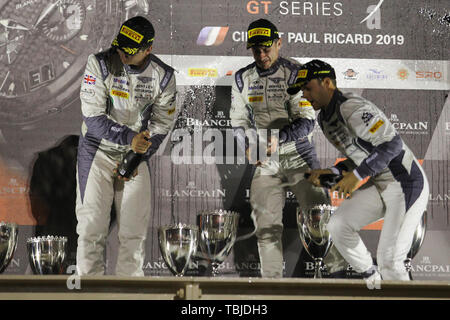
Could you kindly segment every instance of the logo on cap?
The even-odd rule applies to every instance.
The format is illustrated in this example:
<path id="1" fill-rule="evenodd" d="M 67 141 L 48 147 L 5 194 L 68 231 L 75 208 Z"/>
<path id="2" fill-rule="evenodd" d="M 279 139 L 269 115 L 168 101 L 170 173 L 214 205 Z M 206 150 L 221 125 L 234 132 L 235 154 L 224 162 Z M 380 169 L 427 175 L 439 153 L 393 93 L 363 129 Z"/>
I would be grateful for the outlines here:
<path id="1" fill-rule="evenodd" d="M 120 49 L 122 50 L 129 55 L 133 55 L 136 54 L 139 49 L 140 48 L 134 48 L 124 47 Z"/>
<path id="2" fill-rule="evenodd" d="M 271 30 L 268 28 L 255 28 L 248 31 L 248 37 L 251 38 L 255 36 L 265 36 L 270 37 L 271 35 Z"/>
<path id="3" fill-rule="evenodd" d="M 142 43 L 141 42 L 144 37 L 143 35 L 139 33 L 124 25 L 123 25 L 120 31 L 120 33 L 138 43 Z"/>
<path id="4" fill-rule="evenodd" d="M 298 73 L 297 78 L 306 78 L 307 76 L 308 70 L 304 69 L 302 71 L 301 69 Z"/>

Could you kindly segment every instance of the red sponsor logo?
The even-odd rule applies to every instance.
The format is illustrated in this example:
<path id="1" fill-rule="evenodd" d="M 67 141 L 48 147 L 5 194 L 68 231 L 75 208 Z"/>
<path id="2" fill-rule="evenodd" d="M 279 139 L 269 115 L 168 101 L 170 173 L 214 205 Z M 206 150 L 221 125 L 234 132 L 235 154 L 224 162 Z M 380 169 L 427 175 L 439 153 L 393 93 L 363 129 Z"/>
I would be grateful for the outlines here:
<path id="1" fill-rule="evenodd" d="M 399 70 L 398 70 L 397 74 L 399 78 L 399 79 L 404 80 L 406 80 L 408 78 L 409 74 L 407 70 L 405 69 L 401 69 Z"/>
<path id="2" fill-rule="evenodd" d="M 441 80 L 443 76 L 442 73 L 443 72 L 435 71 L 416 71 L 416 79 L 422 79 L 437 80 Z"/>

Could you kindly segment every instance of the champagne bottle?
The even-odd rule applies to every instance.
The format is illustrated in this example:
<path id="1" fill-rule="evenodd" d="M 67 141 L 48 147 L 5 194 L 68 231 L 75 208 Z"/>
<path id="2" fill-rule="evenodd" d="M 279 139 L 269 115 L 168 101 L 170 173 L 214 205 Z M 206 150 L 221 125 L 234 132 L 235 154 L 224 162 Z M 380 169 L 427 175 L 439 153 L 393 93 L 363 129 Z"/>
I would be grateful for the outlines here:
<path id="1" fill-rule="evenodd" d="M 132 150 L 131 150 L 129 151 L 128 151 L 118 168 L 118 175 L 119 175 L 125 178 L 130 179 L 130 178 L 143 159 L 143 154 L 141 154 L 137 153 Z"/>
<path id="2" fill-rule="evenodd" d="M 329 189 L 331 188 L 340 181 L 343 177 L 343 176 L 339 174 L 330 173 L 328 174 L 321 174 L 319 177 L 320 182 L 321 186 L 322 186 Z M 305 179 L 308 179 L 310 177 L 310 173 L 305 173 L 304 176 Z"/>

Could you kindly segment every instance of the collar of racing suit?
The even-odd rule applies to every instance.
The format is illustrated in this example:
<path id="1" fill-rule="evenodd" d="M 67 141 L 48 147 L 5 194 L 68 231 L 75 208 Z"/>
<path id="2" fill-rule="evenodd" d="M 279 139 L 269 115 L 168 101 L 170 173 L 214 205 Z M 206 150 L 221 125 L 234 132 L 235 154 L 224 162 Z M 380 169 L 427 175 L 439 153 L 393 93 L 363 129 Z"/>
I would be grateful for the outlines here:
<path id="1" fill-rule="evenodd" d="M 146 70 L 152 59 L 152 54 L 149 54 L 146 58 L 146 59 L 142 65 L 138 67 L 132 67 L 134 66 L 124 64 L 124 67 L 127 73 L 132 74 L 137 74 L 141 73 L 145 70 Z"/>
<path id="2" fill-rule="evenodd" d="M 335 89 L 331 100 L 328 106 L 321 111 L 321 118 L 325 121 L 329 121 L 331 117 L 335 112 L 337 107 L 339 106 L 345 101 L 347 100 L 346 96 L 345 98 L 342 92 L 337 89 Z"/>
<path id="3" fill-rule="evenodd" d="M 279 56 L 272 66 L 268 69 L 263 69 L 259 68 L 256 64 L 256 69 L 259 76 L 262 77 L 268 76 L 274 74 L 278 69 L 280 65 L 280 58 Z"/>

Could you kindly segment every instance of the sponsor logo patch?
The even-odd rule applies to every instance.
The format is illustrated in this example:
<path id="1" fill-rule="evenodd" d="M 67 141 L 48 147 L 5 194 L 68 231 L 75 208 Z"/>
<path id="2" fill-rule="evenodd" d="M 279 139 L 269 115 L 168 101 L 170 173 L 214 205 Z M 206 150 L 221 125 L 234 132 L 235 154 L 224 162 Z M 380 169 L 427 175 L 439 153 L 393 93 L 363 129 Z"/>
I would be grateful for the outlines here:
<path id="1" fill-rule="evenodd" d="M 299 103 L 299 107 L 310 107 L 312 106 L 309 101 L 300 101 Z"/>
<path id="2" fill-rule="evenodd" d="M 368 126 L 370 121 L 373 117 L 373 115 L 372 114 L 368 112 L 364 112 L 362 116 L 362 119 L 366 126 Z"/>
<path id="3" fill-rule="evenodd" d="M 120 33 L 138 43 L 141 43 L 142 39 L 144 38 L 143 35 L 135 31 L 128 27 L 124 26 L 123 26 L 120 31 Z"/>
<path id="4" fill-rule="evenodd" d="M 345 71 L 345 72 L 341 73 L 344 75 L 344 79 L 349 80 L 353 80 L 357 79 L 359 72 L 358 72 L 351 68 L 350 68 Z"/>
<path id="5" fill-rule="evenodd" d="M 268 28 L 256 28 L 248 31 L 248 37 L 251 38 L 255 36 L 265 36 L 270 37 L 271 35 L 271 30 Z"/>
<path id="6" fill-rule="evenodd" d="M 188 71 L 188 75 L 191 77 L 218 77 L 218 73 L 217 69 L 207 68 L 189 68 Z"/>
<path id="7" fill-rule="evenodd" d="M 112 90 L 111 93 L 112 95 L 127 99 L 129 98 L 129 93 L 117 90 Z"/>
<path id="8" fill-rule="evenodd" d="M 273 78 L 269 78 L 267 79 L 275 83 L 276 84 L 277 84 L 284 80 L 284 78 L 280 77 L 277 77 Z"/>
<path id="9" fill-rule="evenodd" d="M 407 70 L 405 69 L 399 69 L 397 73 L 398 77 L 400 80 L 404 80 L 408 78 L 409 74 Z"/>
<path id="10" fill-rule="evenodd" d="M 256 96 L 252 97 L 249 97 L 249 102 L 262 102 L 263 100 L 263 96 Z"/>
<path id="11" fill-rule="evenodd" d="M 84 78 L 84 83 L 91 85 L 94 85 L 96 82 L 96 77 L 89 75 L 86 74 Z"/>
<path id="12" fill-rule="evenodd" d="M 85 97 L 86 98 L 91 98 L 95 96 L 95 91 L 92 89 L 82 88 L 81 91 L 81 96 Z"/>
<path id="13" fill-rule="evenodd" d="M 113 82 L 116 83 L 124 84 L 128 85 L 129 83 L 128 81 L 124 79 L 114 78 L 113 77 Z"/>
<path id="14" fill-rule="evenodd" d="M 379 120 L 370 128 L 369 132 L 373 134 L 374 133 L 384 124 L 384 121 L 380 119 L 381 120 Z"/>
<path id="15" fill-rule="evenodd" d="M 137 79 L 143 83 L 147 83 L 153 80 L 153 77 L 148 77 L 138 76 Z"/>
<path id="16" fill-rule="evenodd" d="M 308 71 L 309 70 L 300 70 L 297 75 L 297 78 L 306 78 Z"/>
<path id="17" fill-rule="evenodd" d="M 263 86 L 261 85 L 255 85 L 253 86 L 249 86 L 248 89 L 249 91 L 254 90 L 259 90 L 263 89 Z"/>

